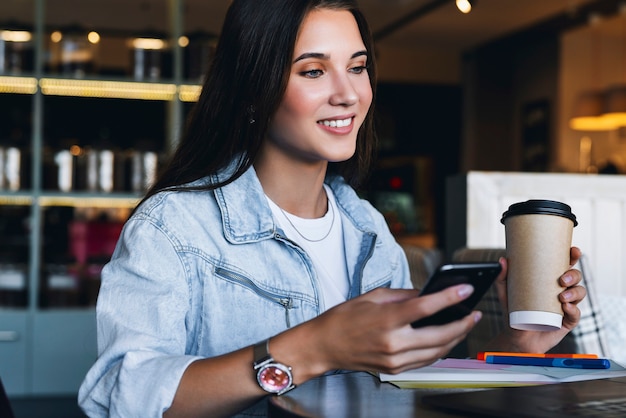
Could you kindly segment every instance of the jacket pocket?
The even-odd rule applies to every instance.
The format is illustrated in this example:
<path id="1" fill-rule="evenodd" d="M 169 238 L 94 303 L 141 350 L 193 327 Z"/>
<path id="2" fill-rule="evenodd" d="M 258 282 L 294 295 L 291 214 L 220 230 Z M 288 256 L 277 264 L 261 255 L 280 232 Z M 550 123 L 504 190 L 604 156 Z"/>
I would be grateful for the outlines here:
<path id="1" fill-rule="evenodd" d="M 282 295 L 263 289 L 250 279 L 242 274 L 220 267 L 215 267 L 215 274 L 230 282 L 238 284 L 250 290 L 260 297 L 270 301 L 279 305 L 285 310 L 286 327 L 291 327 L 291 324 L 289 312 L 293 305 L 293 301 L 292 297 Z"/>

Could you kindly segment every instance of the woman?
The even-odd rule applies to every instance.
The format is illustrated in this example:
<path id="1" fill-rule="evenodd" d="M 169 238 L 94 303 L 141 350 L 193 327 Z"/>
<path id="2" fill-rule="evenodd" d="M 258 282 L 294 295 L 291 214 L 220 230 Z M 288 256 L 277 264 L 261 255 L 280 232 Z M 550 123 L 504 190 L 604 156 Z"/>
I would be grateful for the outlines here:
<path id="1" fill-rule="evenodd" d="M 111 262 L 105 268 L 97 307 L 99 359 L 87 375 L 79 394 L 81 406 L 91 416 L 228 416 L 238 413 L 264 413 L 263 395 L 284 392 L 309 379 L 334 370 L 377 370 L 393 373 L 430 364 L 462 340 L 480 318 L 479 311 L 448 325 L 414 329 L 408 324 L 468 297 L 473 288 L 460 285 L 420 299 L 411 287 L 406 260 L 379 213 L 359 198 L 348 183 L 356 186 L 366 172 L 375 149 L 371 107 L 375 86 L 374 50 L 367 25 L 352 0 L 235 0 L 228 11 L 215 59 L 196 108 L 172 161 L 127 222 Z M 558 342 L 580 319 L 576 304 L 584 297 L 579 272 L 570 269 L 561 279 L 568 289 L 561 296 L 565 313 L 564 330 L 550 333 L 512 332 L 496 341 L 500 349 L 546 351 Z M 506 261 L 502 259 L 504 269 L 499 286 L 505 288 Z M 573 262 L 580 254 L 573 249 Z"/>

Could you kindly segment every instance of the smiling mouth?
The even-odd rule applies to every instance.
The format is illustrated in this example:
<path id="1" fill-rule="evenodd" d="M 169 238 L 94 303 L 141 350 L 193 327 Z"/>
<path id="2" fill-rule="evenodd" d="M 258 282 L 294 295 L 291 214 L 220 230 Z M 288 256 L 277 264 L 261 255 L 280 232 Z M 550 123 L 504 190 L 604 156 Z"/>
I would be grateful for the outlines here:
<path id="1" fill-rule="evenodd" d="M 349 126 L 352 122 L 352 118 L 345 118 L 347 119 L 333 120 L 323 120 L 318 122 L 318 123 L 328 127 L 337 128 L 345 127 Z"/>

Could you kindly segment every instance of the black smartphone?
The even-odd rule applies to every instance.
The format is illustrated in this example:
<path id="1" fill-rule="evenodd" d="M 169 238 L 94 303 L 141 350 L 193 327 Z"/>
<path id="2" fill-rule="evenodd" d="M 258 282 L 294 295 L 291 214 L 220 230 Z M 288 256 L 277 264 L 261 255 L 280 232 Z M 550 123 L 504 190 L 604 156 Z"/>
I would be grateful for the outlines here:
<path id="1" fill-rule="evenodd" d="M 410 324 L 415 328 L 432 325 L 442 325 L 462 318 L 471 313 L 477 304 L 487 291 L 501 271 L 501 265 L 497 262 L 482 262 L 480 263 L 463 263 L 445 264 L 439 267 L 429 279 L 420 293 L 420 296 L 438 292 L 450 286 L 467 283 L 474 287 L 474 291 L 471 296 L 455 305 L 445 308 L 428 317 L 420 319 Z"/>

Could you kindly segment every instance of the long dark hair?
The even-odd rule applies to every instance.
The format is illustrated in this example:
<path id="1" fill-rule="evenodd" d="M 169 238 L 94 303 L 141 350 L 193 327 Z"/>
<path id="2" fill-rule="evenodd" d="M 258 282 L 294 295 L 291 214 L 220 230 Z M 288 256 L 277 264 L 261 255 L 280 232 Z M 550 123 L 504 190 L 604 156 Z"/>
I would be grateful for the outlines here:
<path id="1" fill-rule="evenodd" d="M 353 0 L 234 0 L 227 13 L 213 62 L 205 80 L 199 99 L 190 115 L 184 132 L 175 152 L 155 183 L 148 191 L 144 199 L 164 189 L 187 190 L 199 190 L 184 185 L 217 172 L 239 157 L 237 168 L 229 178 L 218 184 L 214 183 L 201 189 L 214 189 L 232 182 L 246 171 L 255 161 L 271 120 L 283 97 L 289 77 L 296 38 L 303 20 L 311 10 L 322 8 L 348 10 L 355 16 L 365 47 L 370 56 L 368 71 L 372 90 L 375 95 L 376 74 L 373 43 L 371 33 L 364 17 Z M 358 135 L 356 152 L 348 161 L 329 164 L 329 171 L 339 173 L 353 186 L 358 186 L 368 173 L 376 148 L 371 106 Z"/>

